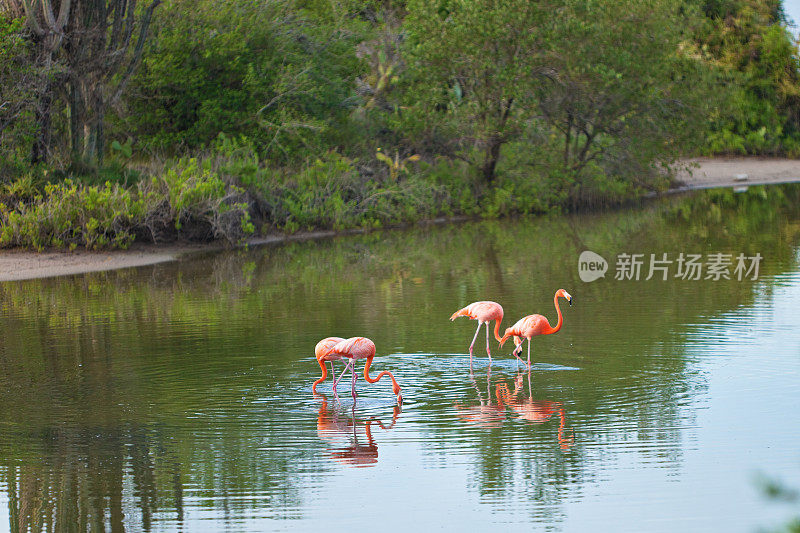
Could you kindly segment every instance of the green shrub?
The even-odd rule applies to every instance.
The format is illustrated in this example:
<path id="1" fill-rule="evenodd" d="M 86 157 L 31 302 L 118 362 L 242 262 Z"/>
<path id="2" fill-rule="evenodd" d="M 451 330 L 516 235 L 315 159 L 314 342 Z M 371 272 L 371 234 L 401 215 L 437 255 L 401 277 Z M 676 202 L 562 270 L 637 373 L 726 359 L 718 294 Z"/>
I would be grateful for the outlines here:
<path id="1" fill-rule="evenodd" d="M 169 7 L 174 16 L 155 17 L 140 68 L 131 81 L 131 93 L 138 96 L 127 101 L 132 112 L 117 121 L 145 147 L 171 151 L 178 147 L 196 150 L 209 146 L 221 131 L 235 135 L 246 134 L 270 158 L 297 162 L 327 145 L 341 123 L 346 120 L 355 77 L 363 73 L 363 66 L 355 52 L 362 26 L 355 14 L 358 8 L 337 3 L 281 2 L 244 2 L 225 0 L 213 3 L 176 0 Z"/>
<path id="2" fill-rule="evenodd" d="M 264 205 L 266 222 L 283 231 L 292 232 L 301 230 L 328 229 L 374 228 L 408 223 L 444 214 L 453 214 L 447 207 L 448 195 L 445 188 L 418 174 L 403 174 L 402 179 L 392 180 L 387 174 L 375 173 L 368 170 L 364 171 L 357 161 L 349 159 L 335 152 L 330 152 L 313 161 L 292 176 L 282 180 L 273 179 L 262 182 L 256 191 Z"/>
<path id="3" fill-rule="evenodd" d="M 0 246 L 14 246 L 31 247 L 41 250 L 47 246 L 73 248 L 80 245 L 90 248 L 115 247 L 126 248 L 134 239 L 133 229 L 144 213 L 142 201 L 131 192 L 117 185 L 83 186 L 69 179 L 59 183 L 47 184 L 42 193 L 35 195 L 30 203 L 19 202 L 11 206 L 0 204 L 0 220 L 2 224 L 0 231 Z"/>
<path id="4" fill-rule="evenodd" d="M 238 242 L 254 232 L 255 227 L 251 220 L 248 200 L 240 188 L 228 184 L 206 166 L 194 158 L 177 160 L 168 164 L 161 175 L 139 182 L 137 189 L 127 189 L 118 184 L 86 185 L 70 179 L 48 184 L 39 192 L 32 178 L 28 176 L 6 185 L 3 191 L 4 202 L 0 204 L 0 246 L 30 247 L 40 250 L 46 247 L 126 248 L 137 237 L 159 241 L 181 238 L 192 240 L 224 239 L 230 242 Z"/>
<path id="5" fill-rule="evenodd" d="M 247 198 L 241 188 L 226 183 L 213 168 L 213 163 L 210 159 L 182 158 L 170 162 L 159 175 L 139 183 L 139 193 L 146 203 L 146 213 L 144 224 L 155 241 L 170 238 L 175 234 L 194 240 L 224 239 L 232 243 L 240 241 L 254 232 Z"/>

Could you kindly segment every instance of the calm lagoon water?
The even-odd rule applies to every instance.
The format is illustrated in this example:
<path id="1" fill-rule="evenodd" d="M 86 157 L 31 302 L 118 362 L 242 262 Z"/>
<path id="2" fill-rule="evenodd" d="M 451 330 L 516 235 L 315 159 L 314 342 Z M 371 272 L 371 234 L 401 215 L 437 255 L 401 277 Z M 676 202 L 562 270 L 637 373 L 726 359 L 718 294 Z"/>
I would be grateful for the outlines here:
<path id="1" fill-rule="evenodd" d="M 214 254 L 166 265 L 78 276 L 0 284 L 0 530 L 223 531 L 461 530 L 548 531 L 753 531 L 778 529 L 800 514 L 800 502 L 766 497 L 765 484 L 800 487 L 800 188 L 787 186 L 745 192 L 716 191 L 607 213 L 428 227 Z M 476 343 L 475 372 L 469 372 L 467 350 L 476 323 L 447 320 L 452 312 L 477 299 L 497 300 L 506 308 L 505 327 L 528 313 L 543 313 L 554 323 L 553 292 L 562 286 L 575 297 L 574 307 L 563 305 L 564 326 L 560 334 L 534 339 L 532 372 L 517 368 L 509 349 L 492 341 L 494 363 L 489 369 L 482 332 Z M 310 383 L 320 375 L 312 347 L 328 335 L 371 337 L 379 350 L 372 369 L 392 371 L 403 388 L 404 404 L 398 408 L 387 381 L 368 386 L 359 378 L 357 403 L 353 406 L 348 375 L 335 399 L 328 379 L 313 396 Z M 680 253 L 763 255 L 758 280 L 687 280 L 659 274 L 646 281 L 650 253 L 676 260 Z M 610 262 L 606 277 L 587 284 L 578 277 L 578 255 L 592 249 Z M 646 254 L 641 280 L 615 280 L 616 258 L 623 253 Z"/>

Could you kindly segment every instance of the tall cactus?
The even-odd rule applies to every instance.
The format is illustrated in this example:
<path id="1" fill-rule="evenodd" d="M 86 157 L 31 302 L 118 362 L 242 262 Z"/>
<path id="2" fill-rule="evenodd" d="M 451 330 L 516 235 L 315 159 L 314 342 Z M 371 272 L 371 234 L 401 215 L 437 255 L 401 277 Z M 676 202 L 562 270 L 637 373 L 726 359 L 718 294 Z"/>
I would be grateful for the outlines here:
<path id="1" fill-rule="evenodd" d="M 69 111 L 71 152 L 73 159 L 90 163 L 101 162 L 105 143 L 103 132 L 106 110 L 119 99 L 141 60 L 144 44 L 154 11 L 162 0 L 151 0 L 147 8 L 137 10 L 137 0 L 0 0 L 0 9 L 17 16 L 24 15 L 37 48 L 37 61 L 40 75 L 36 89 L 37 97 L 36 119 L 39 131 L 32 150 L 32 159 L 34 163 L 46 160 L 50 152 L 51 136 L 51 109 L 55 98 L 64 98 Z"/>
<path id="2" fill-rule="evenodd" d="M 33 163 L 46 161 L 51 150 L 51 110 L 53 99 L 53 83 L 54 59 L 64 40 L 64 30 L 69 20 L 72 0 L 61 0 L 57 16 L 51 0 L 7 0 L 5 4 L 9 12 L 16 15 L 24 15 L 38 49 L 37 59 L 40 75 L 35 87 L 37 99 L 35 112 L 38 131 L 32 148 L 31 159 Z"/>

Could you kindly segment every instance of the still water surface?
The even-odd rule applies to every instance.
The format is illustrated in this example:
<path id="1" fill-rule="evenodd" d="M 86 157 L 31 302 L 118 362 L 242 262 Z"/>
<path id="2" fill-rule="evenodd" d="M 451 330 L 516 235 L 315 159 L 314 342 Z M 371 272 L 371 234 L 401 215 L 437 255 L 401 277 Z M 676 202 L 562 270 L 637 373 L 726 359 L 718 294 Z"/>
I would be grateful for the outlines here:
<path id="1" fill-rule="evenodd" d="M 752 531 L 781 527 L 800 513 L 800 504 L 765 497 L 766 480 L 800 490 L 800 189 L 790 186 L 744 193 L 712 192 L 610 213 L 429 227 L 222 253 L 151 267 L 70 277 L 0 284 L 0 530 L 223 531 L 464 529 L 518 531 Z M 518 370 L 507 345 L 502 351 L 492 340 L 494 363 L 489 369 L 482 332 L 476 344 L 475 372 L 469 373 L 467 350 L 476 323 L 448 318 L 457 309 L 480 298 L 501 301 L 506 311 L 504 327 L 535 311 L 555 322 L 552 295 L 561 286 L 575 297 L 575 306 L 565 306 L 562 332 L 533 340 L 533 371 Z M 763 256 L 758 280 L 687 280 L 671 279 L 614 280 L 615 257 L 621 253 L 742 253 Z M 403 388 L 404 404 L 397 408 L 389 381 L 367 386 L 361 377 L 355 409 L 344 378 L 337 401 L 327 380 L 312 396 L 311 383 L 320 373 L 312 354 L 316 341 L 328 335 L 371 337 L 379 350 L 372 369 L 392 371 Z M 589 284 L 579 281 L 577 258 L 583 250 L 595 251 L 610 261 L 607 277 Z"/>

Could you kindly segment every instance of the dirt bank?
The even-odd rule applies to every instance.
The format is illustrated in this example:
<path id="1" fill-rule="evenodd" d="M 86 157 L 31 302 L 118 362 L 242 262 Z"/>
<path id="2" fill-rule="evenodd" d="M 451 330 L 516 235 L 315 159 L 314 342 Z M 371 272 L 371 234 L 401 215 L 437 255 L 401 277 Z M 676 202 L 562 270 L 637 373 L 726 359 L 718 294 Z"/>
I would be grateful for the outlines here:
<path id="1" fill-rule="evenodd" d="M 38 252 L 23 250 L 0 250 L 0 282 L 58 276 L 119 269 L 149 265 L 176 260 L 182 256 L 200 252 L 207 252 L 225 249 L 223 244 L 193 244 L 163 245 L 135 243 L 127 250 L 88 251 L 79 249 L 72 252 L 66 251 L 54 251 Z M 255 246 L 284 241 L 295 241 L 312 239 L 336 235 L 335 231 L 318 231 L 297 234 L 288 236 L 278 235 L 251 239 L 247 244 Z M 353 233 L 362 231 L 357 229 Z"/>
<path id="2" fill-rule="evenodd" d="M 9 281 L 66 275 L 148 265 L 174 260 L 182 254 L 203 249 L 203 246 L 179 246 L 161 247 L 153 245 L 135 245 L 129 250 L 118 250 L 97 252 L 78 250 L 71 252 L 36 252 L 20 250 L 3 250 L 0 254 L 0 281 Z"/>
<path id="3" fill-rule="evenodd" d="M 769 158 L 755 158 L 732 157 L 728 158 L 699 158 L 688 160 L 692 167 L 687 171 L 679 172 L 677 178 L 682 184 L 673 191 L 681 191 L 721 187 L 772 184 L 800 182 L 800 160 Z"/>

